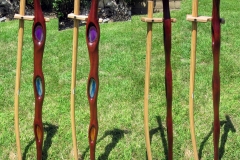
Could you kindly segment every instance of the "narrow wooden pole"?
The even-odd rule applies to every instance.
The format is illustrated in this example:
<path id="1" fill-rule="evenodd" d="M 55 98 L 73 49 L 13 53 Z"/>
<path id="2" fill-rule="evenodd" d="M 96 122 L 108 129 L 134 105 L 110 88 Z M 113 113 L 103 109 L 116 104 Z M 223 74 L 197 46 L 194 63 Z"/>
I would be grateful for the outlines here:
<path id="1" fill-rule="evenodd" d="M 167 112 L 166 121 L 167 129 L 168 149 L 168 160 L 172 160 L 173 158 L 173 133 L 172 114 L 172 79 L 171 60 L 171 21 L 169 5 L 169 0 L 163 0 L 163 25 L 164 37 L 164 41 L 165 61 L 165 84 L 166 92 L 167 108 Z"/>
<path id="2" fill-rule="evenodd" d="M 220 23 L 221 21 L 219 13 L 220 5 L 220 0 L 213 0 L 212 19 L 211 30 L 212 28 L 212 41 L 213 61 L 213 66 L 212 85 L 213 100 L 214 116 L 214 130 L 213 134 L 214 152 L 214 160 L 218 160 L 219 158 L 219 142 L 220 126 L 219 113 L 220 93 L 220 77 L 219 68 L 220 48 L 220 43 L 221 31 L 221 27 Z"/>
<path id="3" fill-rule="evenodd" d="M 148 158 L 148 160 L 152 160 L 151 150 L 150 143 L 149 131 L 148 120 L 148 99 L 149 93 L 150 75 L 150 67 L 151 55 L 152 37 L 152 22 L 148 22 L 147 25 L 147 34 L 146 59 L 146 63 L 145 80 L 144 98 L 144 126 L 145 136 L 146 146 Z M 153 1 L 148 1 L 148 18 L 152 18 L 153 16 Z"/>
<path id="4" fill-rule="evenodd" d="M 75 115 L 75 96 L 76 78 L 76 73 L 77 59 L 78 41 L 78 37 L 79 19 L 78 21 L 75 17 L 74 21 L 73 36 L 73 45 L 72 62 L 72 68 L 71 93 L 71 119 L 72 137 L 74 153 L 74 156 L 75 160 L 79 159 L 78 158 L 77 142 L 76 135 Z M 74 13 L 75 15 L 79 15 L 79 11 L 80 2 L 79 0 L 75 0 L 74 3 Z"/>
<path id="5" fill-rule="evenodd" d="M 18 118 L 19 110 L 19 100 L 20 86 L 21 70 L 22 52 L 23 41 L 24 27 L 24 20 L 20 18 L 19 23 L 18 39 L 18 43 L 17 60 L 16 75 L 15 92 L 14 109 L 15 107 L 15 132 L 16 136 L 17 152 L 18 160 L 20 160 L 22 159 L 21 152 L 20 138 L 19 127 L 19 116 Z M 22 15 L 26 14 L 25 13 L 25 0 L 21 0 L 20 3 L 20 10 L 19 14 Z"/>
<path id="6" fill-rule="evenodd" d="M 88 49 L 90 64 L 90 70 L 88 80 L 87 94 L 89 103 L 90 111 L 90 121 L 88 134 L 90 153 L 90 160 L 95 160 L 95 155 L 96 145 L 98 132 L 98 128 L 97 107 L 97 103 L 99 84 L 98 68 L 99 66 L 99 47 L 100 33 L 100 29 L 98 15 L 98 0 L 92 0 L 91 3 L 90 13 L 89 14 L 86 26 L 86 40 Z"/>
<path id="7" fill-rule="evenodd" d="M 190 125 L 190 129 L 192 142 L 194 154 L 194 159 L 197 160 L 198 160 L 198 154 L 197 150 L 195 134 L 194 125 L 194 108 L 193 110 L 194 104 L 194 85 L 195 77 L 196 59 L 196 52 L 197 34 L 197 21 L 192 21 L 192 30 L 191 47 L 191 54 L 190 71 L 190 84 L 189 101 L 189 111 Z M 198 0 L 193 0 L 192 9 L 192 15 L 193 17 L 197 17 L 198 15 Z"/>

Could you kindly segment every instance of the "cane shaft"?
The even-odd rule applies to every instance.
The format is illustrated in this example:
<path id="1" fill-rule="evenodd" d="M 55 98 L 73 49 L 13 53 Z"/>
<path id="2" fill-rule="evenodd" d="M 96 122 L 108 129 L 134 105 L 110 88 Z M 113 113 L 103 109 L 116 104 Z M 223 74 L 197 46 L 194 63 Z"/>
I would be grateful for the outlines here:
<path id="1" fill-rule="evenodd" d="M 213 98 L 214 118 L 214 130 L 213 134 L 214 150 L 214 159 L 217 160 L 219 159 L 219 148 L 218 150 L 219 142 L 220 127 L 219 112 L 220 92 L 220 80 L 219 67 L 220 47 L 220 30 L 221 30 L 220 26 L 220 22 L 221 22 L 219 14 L 220 0 L 213 0 L 212 22 L 211 28 L 212 30 L 212 41 L 213 61 L 213 66 L 212 85 Z"/>
<path id="2" fill-rule="evenodd" d="M 165 86 L 166 90 L 167 110 L 167 114 L 166 118 L 167 128 L 168 148 L 168 159 L 171 160 L 172 160 L 173 156 L 173 137 L 172 118 L 172 79 L 171 62 L 170 57 L 171 59 L 171 20 L 169 6 L 169 0 L 163 0 L 163 22 L 164 40 L 165 60 Z"/>
<path id="3" fill-rule="evenodd" d="M 88 137 L 89 141 L 90 151 L 90 159 L 93 160 L 95 159 L 95 155 L 96 143 L 98 133 L 98 129 L 97 108 L 97 102 L 99 83 L 98 71 L 99 61 L 99 49 L 98 44 L 99 46 L 100 33 L 100 29 L 98 21 L 98 0 L 92 0 L 91 8 L 87 22 L 86 29 L 86 40 L 89 54 L 90 64 L 90 71 L 89 75 L 88 80 L 87 94 L 90 108 L 90 120 Z"/>
<path id="4" fill-rule="evenodd" d="M 45 21 L 41 7 L 40 2 L 40 0 L 34 0 L 34 16 L 35 16 L 33 25 L 32 30 L 32 35 L 34 46 L 34 69 L 33 84 L 35 99 L 35 110 L 34 127 L 34 131 L 36 144 L 37 152 L 37 159 L 40 160 L 42 159 L 42 149 L 43 141 L 44 135 L 43 137 L 44 131 L 42 121 L 42 108 L 44 99 L 45 91 L 45 86 L 44 77 L 42 69 L 42 62 L 43 56 L 46 37 L 46 26 Z"/>
<path id="5" fill-rule="evenodd" d="M 71 86 L 71 119 L 72 137 L 73 146 L 74 156 L 75 160 L 79 159 L 78 158 L 77 142 L 76 135 L 75 115 L 75 97 L 76 79 L 76 74 L 77 60 L 78 42 L 78 36 L 79 24 L 79 20 L 75 19 L 74 20 L 73 37 L 73 45 L 72 62 L 72 69 Z M 79 15 L 79 8 L 80 2 L 79 0 L 75 0 L 74 3 L 74 13 L 75 15 Z"/>
<path id="6" fill-rule="evenodd" d="M 22 52 L 23 41 L 24 27 L 24 20 L 20 19 L 19 22 L 18 40 L 17 60 L 16 73 L 15 91 L 15 98 L 14 102 L 15 114 L 15 131 L 16 135 L 17 153 L 18 159 L 20 160 L 22 159 L 21 154 L 20 136 L 19 127 L 19 116 L 18 118 L 19 110 L 19 102 L 20 86 L 21 70 Z M 20 3 L 20 9 L 19 14 L 24 15 L 25 13 L 25 0 L 21 0 Z"/>
<path id="7" fill-rule="evenodd" d="M 191 54 L 190 71 L 190 85 L 189 102 L 189 110 L 190 128 L 191 136 L 193 148 L 194 154 L 194 159 L 197 160 L 198 160 L 198 155 L 196 142 L 194 124 L 194 87 L 195 76 L 196 60 L 196 52 L 197 34 L 197 21 L 193 21 L 192 24 L 192 30 L 191 47 Z M 197 17 L 198 15 L 198 0 L 193 0 L 192 9 L 192 16 Z"/>
<path id="8" fill-rule="evenodd" d="M 151 55 L 152 37 L 152 23 L 150 22 L 148 23 L 147 24 L 147 37 L 146 54 L 146 64 L 145 77 L 145 81 L 144 98 L 144 123 L 145 139 L 147 152 L 148 160 L 150 160 L 152 159 L 150 143 L 149 128 L 148 121 L 148 103 L 149 93 L 150 75 L 150 71 Z M 148 18 L 152 18 L 153 16 L 153 1 L 148 1 Z"/>

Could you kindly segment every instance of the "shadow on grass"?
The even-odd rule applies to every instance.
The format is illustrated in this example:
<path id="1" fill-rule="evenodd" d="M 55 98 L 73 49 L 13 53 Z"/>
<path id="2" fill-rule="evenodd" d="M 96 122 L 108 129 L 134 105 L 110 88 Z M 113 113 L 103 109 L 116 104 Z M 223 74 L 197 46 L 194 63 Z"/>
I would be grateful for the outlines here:
<path id="1" fill-rule="evenodd" d="M 231 130 L 231 132 L 236 132 L 236 130 L 232 122 L 231 121 L 230 117 L 227 115 L 225 116 L 226 120 L 222 121 L 220 121 L 220 126 L 224 126 L 224 132 L 222 136 L 221 135 L 221 139 L 219 151 L 219 160 L 222 159 L 223 156 L 225 151 L 225 145 L 227 141 L 228 134 Z M 200 146 L 199 153 L 199 157 L 201 160 L 202 156 L 202 152 L 204 147 L 204 145 L 208 140 L 211 135 L 212 135 L 213 131 L 213 127 L 212 127 L 210 132 L 207 135 L 202 142 Z"/>
<path id="2" fill-rule="evenodd" d="M 130 133 L 130 131 L 117 129 L 112 129 L 114 130 L 106 131 L 104 134 L 101 138 L 97 140 L 97 143 L 101 141 L 108 136 L 111 136 L 112 138 L 112 142 L 108 144 L 105 148 L 105 152 L 98 157 L 98 160 L 104 160 L 108 159 L 110 153 L 114 148 L 116 146 L 120 139 L 124 138 L 124 134 L 126 134 Z M 84 159 L 85 156 L 88 151 L 89 153 L 89 145 L 88 147 L 84 152 L 81 157 L 81 160 Z"/>
<path id="3" fill-rule="evenodd" d="M 166 137 L 164 132 L 164 128 L 162 124 L 162 121 L 160 116 L 158 116 L 156 117 L 158 124 L 159 127 L 155 128 L 151 130 L 150 129 L 149 135 L 150 133 L 150 142 L 151 144 L 153 135 L 159 132 L 160 132 L 160 135 L 164 149 L 165 159 L 168 159 L 168 145 Z M 147 156 L 147 152 L 146 155 L 146 159 L 148 159 Z"/>
<path id="4" fill-rule="evenodd" d="M 48 123 L 43 123 L 44 133 L 45 131 L 46 137 L 44 141 L 44 144 L 42 154 L 42 159 L 45 160 L 48 158 L 48 153 L 47 153 L 49 148 L 51 147 L 52 143 L 52 139 L 56 133 L 58 129 L 58 126 L 53 125 Z M 35 139 L 34 139 L 32 140 L 31 140 L 25 148 L 23 155 L 23 160 L 25 160 L 26 159 L 26 155 L 30 147 L 35 141 Z"/>

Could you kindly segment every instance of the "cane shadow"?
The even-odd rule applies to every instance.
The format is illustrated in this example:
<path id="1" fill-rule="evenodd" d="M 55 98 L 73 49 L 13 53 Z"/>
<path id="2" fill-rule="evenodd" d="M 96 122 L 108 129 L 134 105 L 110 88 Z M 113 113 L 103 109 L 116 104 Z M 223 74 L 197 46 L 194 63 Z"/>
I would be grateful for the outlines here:
<path id="1" fill-rule="evenodd" d="M 156 117 L 158 124 L 159 127 L 152 129 L 149 131 L 150 139 L 150 144 L 152 143 L 152 139 L 153 135 L 158 133 L 159 132 L 160 132 L 160 136 L 162 141 L 164 151 L 165 159 L 168 159 L 168 145 L 164 130 L 164 128 L 162 124 L 162 121 L 160 116 L 156 116 Z M 146 154 L 146 160 L 148 159 L 147 156 L 147 151 Z"/>
<path id="2" fill-rule="evenodd" d="M 101 138 L 97 140 L 97 144 L 98 143 L 108 136 L 111 136 L 112 138 L 112 142 L 108 144 L 105 148 L 105 152 L 98 157 L 98 160 L 104 160 L 108 159 L 109 156 L 111 152 L 115 147 L 119 141 L 120 139 L 124 138 L 124 135 L 127 134 L 131 133 L 130 131 L 117 129 L 112 129 L 114 130 L 106 131 L 104 134 Z M 80 159 L 81 160 L 83 160 L 87 152 L 89 152 L 90 148 L 89 147 L 89 145 L 83 153 Z"/>
<path id="3" fill-rule="evenodd" d="M 46 160 L 48 157 L 48 151 L 52 144 L 52 139 L 57 132 L 58 128 L 59 127 L 48 123 L 43 123 L 44 133 L 45 131 L 46 137 L 43 144 L 44 144 L 42 152 L 42 160 Z M 33 138 L 28 144 L 25 148 L 22 159 L 25 160 L 26 160 L 26 156 L 29 149 L 31 145 L 33 145 L 35 141 L 35 138 Z"/>
<path id="4" fill-rule="evenodd" d="M 236 132 L 236 130 L 229 116 L 227 115 L 225 116 L 226 120 L 222 121 L 220 121 L 220 126 L 222 127 L 223 125 L 224 132 L 221 137 L 221 139 L 219 151 L 219 160 L 221 160 L 225 152 L 225 145 L 227 141 L 228 135 L 228 134 L 231 130 L 231 132 Z M 210 131 L 207 135 L 202 142 L 200 146 L 199 153 L 199 155 L 198 155 L 201 160 L 202 156 L 202 152 L 205 144 L 208 140 L 209 138 L 213 133 L 213 125 Z"/>

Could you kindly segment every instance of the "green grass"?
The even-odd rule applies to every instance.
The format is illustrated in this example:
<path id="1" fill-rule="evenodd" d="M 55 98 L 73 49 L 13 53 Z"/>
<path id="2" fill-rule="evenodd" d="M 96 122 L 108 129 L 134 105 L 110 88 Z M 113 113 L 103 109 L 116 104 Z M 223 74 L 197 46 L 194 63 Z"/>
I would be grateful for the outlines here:
<path id="1" fill-rule="evenodd" d="M 98 97 L 98 110 L 99 130 L 96 151 L 96 159 L 137 159 L 146 159 L 145 143 L 143 125 L 143 107 L 146 47 L 146 24 L 140 21 L 140 16 L 133 16 L 131 22 L 119 22 L 100 25 L 101 35 L 99 50 L 100 61 L 99 70 L 100 87 Z M 59 32 L 57 19 L 52 19 L 47 25 L 47 36 L 43 62 L 43 68 L 46 90 L 43 108 L 44 138 L 43 159 L 73 159 L 73 154 L 71 134 L 70 105 L 71 70 L 72 52 L 72 30 L 70 29 Z M 221 93 L 220 111 L 221 129 L 219 148 L 221 159 L 240 159 L 240 139 L 239 130 L 240 116 L 239 75 L 240 43 L 240 25 L 238 21 L 239 11 L 237 7 L 240 2 L 230 0 L 221 2 L 221 16 L 225 18 L 226 22 L 221 29 L 221 53 L 220 59 Z M 191 13 L 191 0 L 182 0 L 181 10 L 171 12 L 172 18 L 177 18 L 177 22 L 172 25 L 172 61 L 173 83 L 173 99 L 174 159 L 193 159 L 193 153 L 189 128 L 188 106 L 191 32 L 191 23 L 186 20 L 186 15 Z M 16 147 L 14 129 L 14 91 L 15 85 L 18 21 L 16 20 L 0 24 L 0 107 L 0 159 L 16 159 Z M 210 23 L 198 23 L 198 35 L 195 90 L 195 128 L 198 152 L 202 159 L 213 159 L 212 125 L 213 115 L 211 83 L 212 70 L 211 32 Z M 151 146 L 153 159 L 166 159 L 167 146 L 165 117 L 166 113 L 166 107 L 164 77 L 164 58 L 162 24 L 153 24 L 153 39 L 151 59 L 151 77 L 149 101 L 149 123 L 151 139 Z M 19 103 L 19 109 L 21 144 L 22 156 L 26 159 L 35 159 L 36 153 L 33 130 L 34 106 L 34 100 L 32 83 L 33 73 L 33 47 L 31 31 L 32 22 L 26 21 L 25 26 L 21 76 L 21 89 Z M 79 156 L 85 159 L 89 159 L 88 135 L 89 115 L 89 107 L 86 94 L 86 87 L 89 68 L 89 61 L 87 47 L 85 43 L 85 27 L 81 26 L 79 32 L 79 44 L 77 60 L 76 119 L 77 144 Z M 199 4 L 199 15 L 211 16 L 211 0 L 201 0 Z M 162 13 L 156 13 L 153 17 L 162 17 Z"/>

